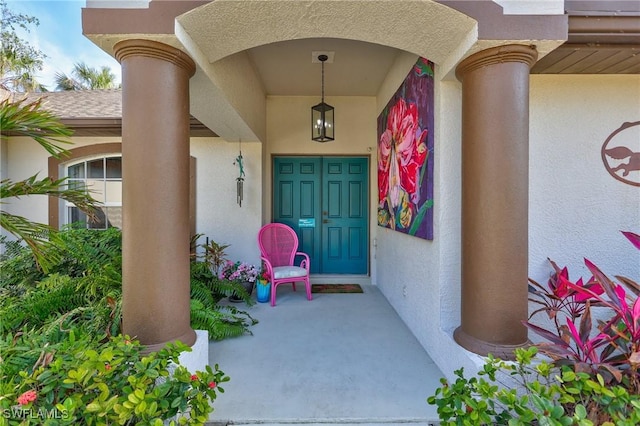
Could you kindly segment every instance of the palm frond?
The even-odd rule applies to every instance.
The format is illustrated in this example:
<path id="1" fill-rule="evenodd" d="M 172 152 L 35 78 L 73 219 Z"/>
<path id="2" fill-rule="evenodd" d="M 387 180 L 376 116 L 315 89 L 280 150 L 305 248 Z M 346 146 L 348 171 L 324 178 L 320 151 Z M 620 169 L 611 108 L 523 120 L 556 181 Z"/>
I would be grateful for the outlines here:
<path id="1" fill-rule="evenodd" d="M 83 89 L 80 83 L 71 77 L 65 74 L 60 72 L 56 72 L 54 78 L 56 85 L 56 90 L 66 91 L 81 90 Z"/>
<path id="2" fill-rule="evenodd" d="M 8 98 L 0 101 L 0 134 L 7 136 L 24 136 L 32 138 L 57 159 L 68 154 L 67 150 L 57 144 L 68 144 L 72 143 L 70 137 L 74 132 L 62 124 L 59 118 L 49 111 L 42 108 L 43 97 L 29 103 L 26 98 L 24 99 L 15 101 Z"/>
<path id="3" fill-rule="evenodd" d="M 22 181 L 14 182 L 9 179 L 0 180 L 0 200 L 4 203 L 6 198 L 18 198 L 23 196 L 36 195 L 47 195 L 62 199 L 73 204 L 92 218 L 95 218 L 97 205 L 99 203 L 91 197 L 90 193 L 85 186 L 79 186 L 75 184 L 71 187 L 67 181 L 67 178 L 53 179 L 49 177 L 38 179 L 36 174 Z"/>
<path id="4" fill-rule="evenodd" d="M 58 259 L 55 258 L 54 252 L 49 250 L 52 244 L 50 239 L 55 235 L 56 231 L 47 225 L 32 222 L 21 216 L 10 214 L 5 212 L 1 212 L 0 217 L 0 226 L 15 236 L 23 240 L 30 249 L 37 263 L 43 270 L 47 271 Z"/>

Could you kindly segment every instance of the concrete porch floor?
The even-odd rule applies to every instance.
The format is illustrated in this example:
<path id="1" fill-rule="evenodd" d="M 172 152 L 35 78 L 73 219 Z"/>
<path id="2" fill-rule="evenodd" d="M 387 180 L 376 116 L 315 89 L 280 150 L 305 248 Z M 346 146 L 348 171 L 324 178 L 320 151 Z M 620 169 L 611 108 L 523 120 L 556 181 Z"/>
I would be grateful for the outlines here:
<path id="1" fill-rule="evenodd" d="M 237 424 L 315 424 L 323 423 L 394 424 L 428 425 L 437 424 L 436 407 L 427 404 L 426 398 L 434 393 L 443 375 L 377 288 L 371 285 L 364 285 L 364 294 L 314 294 L 313 301 L 307 301 L 302 284 L 293 293 L 291 286 L 283 285 L 278 290 L 277 304 L 274 308 L 265 302 L 248 308 L 243 304 L 239 306 L 261 322 L 252 327 L 253 336 L 246 336 L 209 343 L 209 363 L 218 365 L 232 380 L 224 384 L 225 393 L 220 394 L 214 405 L 215 410 L 210 417 L 210 422 Z"/>

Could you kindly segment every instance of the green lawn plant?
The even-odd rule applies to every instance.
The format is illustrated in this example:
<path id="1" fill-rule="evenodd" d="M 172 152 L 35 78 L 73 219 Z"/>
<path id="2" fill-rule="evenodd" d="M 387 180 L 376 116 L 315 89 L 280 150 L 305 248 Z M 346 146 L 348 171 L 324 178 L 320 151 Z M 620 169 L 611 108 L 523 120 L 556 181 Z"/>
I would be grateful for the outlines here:
<path id="1" fill-rule="evenodd" d="M 71 228 L 61 231 L 54 247 L 57 251 L 50 273 L 39 268 L 29 249 L 17 242 L 3 239 L 6 248 L 0 258 L 0 424 L 155 424 L 178 413 L 188 413 L 175 421 L 201 424 L 208 415 L 219 384 L 227 380 L 216 367 L 192 374 L 177 366 L 172 376 L 166 376 L 182 350 L 191 350 L 178 343 L 155 354 L 145 354 L 137 340 L 121 337 L 121 233 L 116 227 L 101 231 Z M 213 275 L 203 262 L 194 262 L 192 266 L 192 327 L 209 330 L 212 338 L 220 339 L 246 333 L 255 320 L 235 307 L 224 308 L 219 302 L 227 295 L 240 290 L 231 283 L 205 282 Z"/>
<path id="2" fill-rule="evenodd" d="M 545 286 L 530 279 L 530 301 L 539 308 L 533 311 L 525 326 L 545 340 L 533 346 L 515 351 L 515 362 L 502 361 L 489 355 L 477 376 L 465 377 L 463 369 L 456 370 L 454 383 L 441 378 L 441 386 L 427 401 L 435 406 L 444 425 L 581 425 L 630 426 L 640 424 L 640 284 L 628 278 L 617 275 L 613 281 L 590 261 L 585 258 L 585 264 L 592 275 L 588 280 L 570 281 L 567 268 L 561 268 L 551 261 L 554 272 Z M 610 313 L 609 317 L 594 324 L 591 311 L 595 306 Z M 544 314 L 555 328 L 547 329 L 533 322 L 533 316 Z M 622 233 L 636 248 L 640 249 L 640 235 L 629 232 Z"/>
<path id="3" fill-rule="evenodd" d="M 468 426 L 487 425 L 569 425 L 590 426 L 594 425 L 613 426 L 634 426 L 640 424 L 640 395 L 631 392 L 622 384 L 612 385 L 606 384 L 602 376 L 581 372 L 576 373 L 570 366 L 557 366 L 539 358 L 537 347 L 533 346 L 526 349 L 517 349 L 515 361 L 504 361 L 489 355 L 478 376 L 465 377 L 463 369 L 455 370 L 456 379 L 452 383 L 442 377 L 440 387 L 428 400 L 429 404 L 435 405 L 442 425 L 464 425 Z M 513 381 L 507 386 L 504 374 L 510 376 Z"/>
<path id="4" fill-rule="evenodd" d="M 191 349 L 179 343 L 170 344 L 158 352 L 145 353 L 137 340 L 124 336 L 113 337 L 100 343 L 86 334 L 77 337 L 72 329 L 62 343 L 55 348 L 43 348 L 41 356 L 28 368 L 12 376 L 3 375 L 0 385 L 0 425 L 130 425 L 134 424 L 149 425 L 178 424 L 202 425 L 207 421 L 218 392 L 225 392 L 220 385 L 230 379 L 216 366 L 206 366 L 205 370 L 191 373 L 179 363 L 178 354 Z"/>
<path id="5" fill-rule="evenodd" d="M 122 233 L 116 228 L 97 230 L 69 227 L 59 233 L 55 243 L 47 249 L 54 254 L 55 261 L 50 262 L 50 272 L 44 273 L 37 265 L 29 250 L 5 239 L 0 240 L 9 246 L 0 259 L 0 318 L 0 333 L 13 333 L 27 329 L 35 333 L 44 333 L 54 339 L 58 328 L 66 329 L 77 324 L 82 324 L 85 329 L 99 335 L 113 336 L 120 333 L 122 286 L 121 266 L 122 262 Z M 251 303 L 249 296 L 239 283 L 218 279 L 211 271 L 205 262 L 193 261 L 191 265 L 191 308 L 192 328 L 207 330 L 211 339 L 218 340 L 250 333 L 249 327 L 257 322 L 245 311 L 221 302 L 232 293 L 243 294 L 247 302 Z"/>
<path id="6" fill-rule="evenodd" d="M 229 380 L 216 366 L 192 374 L 179 364 L 178 354 L 191 349 L 178 342 L 153 353 L 147 353 L 135 338 L 121 336 L 122 272 L 122 234 L 116 227 L 101 231 L 70 227 L 60 231 L 2 211 L 0 215 L 0 226 L 17 237 L 18 241 L 0 240 L 0 313 L 0 425 L 80 424 L 91 425 L 122 425 L 205 424 L 218 391 L 223 391 L 219 384 Z M 220 283 L 205 263 L 194 260 L 191 271 L 191 313 L 193 329 L 207 329 L 211 338 L 218 339 L 246 333 L 255 320 L 235 307 L 226 308 L 219 303 L 227 295 L 244 291 L 238 283 Z M 60 144 L 69 143 L 70 130 L 61 124 L 59 119 L 42 108 L 42 100 L 31 102 L 9 98 L 0 102 L 0 130 L 3 136 L 23 136 L 33 139 L 54 157 L 61 158 L 68 153 Z M 0 187 L 0 204 L 6 204 L 9 199 L 32 195 L 47 195 L 70 201 L 90 216 L 97 206 L 85 188 L 68 188 L 65 180 L 39 179 L 33 176 L 17 183 L 3 178 Z"/>

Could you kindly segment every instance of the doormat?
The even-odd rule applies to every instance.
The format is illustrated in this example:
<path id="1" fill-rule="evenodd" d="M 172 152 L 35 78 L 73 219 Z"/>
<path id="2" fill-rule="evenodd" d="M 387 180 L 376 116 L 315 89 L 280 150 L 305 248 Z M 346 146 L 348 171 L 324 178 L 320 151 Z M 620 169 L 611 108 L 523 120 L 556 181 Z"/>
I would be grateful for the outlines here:
<path id="1" fill-rule="evenodd" d="M 312 284 L 312 293 L 363 293 L 361 286 L 357 284 Z"/>

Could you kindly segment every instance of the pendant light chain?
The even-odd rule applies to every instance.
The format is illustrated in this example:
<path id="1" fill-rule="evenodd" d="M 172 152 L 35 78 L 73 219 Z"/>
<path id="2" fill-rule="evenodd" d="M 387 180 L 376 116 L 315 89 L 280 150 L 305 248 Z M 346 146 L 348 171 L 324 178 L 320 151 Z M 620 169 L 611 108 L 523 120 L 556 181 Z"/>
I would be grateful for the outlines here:
<path id="1" fill-rule="evenodd" d="M 324 103 L 324 65 L 325 61 L 323 59 L 321 62 L 321 78 L 322 76 L 321 83 L 321 102 Z"/>

